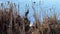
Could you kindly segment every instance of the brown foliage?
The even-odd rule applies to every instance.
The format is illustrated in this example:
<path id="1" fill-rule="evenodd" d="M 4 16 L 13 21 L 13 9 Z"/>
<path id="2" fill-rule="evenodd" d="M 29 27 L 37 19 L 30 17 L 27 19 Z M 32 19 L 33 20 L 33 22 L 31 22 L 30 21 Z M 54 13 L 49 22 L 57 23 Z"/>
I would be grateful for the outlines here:
<path id="1" fill-rule="evenodd" d="M 1 8 L 0 11 L 0 34 L 60 34 L 60 27 L 57 23 L 58 21 L 55 14 L 54 15 L 53 17 L 45 17 L 43 20 L 42 25 L 36 13 L 35 11 L 34 13 L 35 22 L 34 25 L 33 24 L 30 28 L 29 24 L 30 26 L 30 22 L 27 16 L 28 16 L 29 12 L 29 8 L 25 14 L 24 18 L 20 18 L 22 17 L 18 14 L 19 12 L 19 10 L 18 11 L 14 11 L 16 10 L 16 6 L 15 3 L 12 3 L 8 2 L 9 6 L 9 8 L 7 9 L 5 8 L 3 3 L 1 3 L 2 10 Z M 32 8 L 35 10 L 34 7 Z M 19 6 L 17 7 L 19 8 Z M 15 7 L 14 8 L 14 6 L 15 6 Z"/>

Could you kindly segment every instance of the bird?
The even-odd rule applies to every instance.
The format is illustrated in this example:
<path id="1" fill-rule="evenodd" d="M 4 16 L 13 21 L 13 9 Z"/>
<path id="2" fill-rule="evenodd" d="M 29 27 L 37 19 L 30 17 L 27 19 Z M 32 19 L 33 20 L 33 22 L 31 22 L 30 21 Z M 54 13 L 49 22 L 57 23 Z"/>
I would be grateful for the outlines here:
<path id="1" fill-rule="evenodd" d="M 32 2 L 35 3 L 37 2 Z"/>
<path id="2" fill-rule="evenodd" d="M 29 10 L 27 10 L 27 13 L 26 11 L 25 16 L 27 16 L 29 12 Z"/>

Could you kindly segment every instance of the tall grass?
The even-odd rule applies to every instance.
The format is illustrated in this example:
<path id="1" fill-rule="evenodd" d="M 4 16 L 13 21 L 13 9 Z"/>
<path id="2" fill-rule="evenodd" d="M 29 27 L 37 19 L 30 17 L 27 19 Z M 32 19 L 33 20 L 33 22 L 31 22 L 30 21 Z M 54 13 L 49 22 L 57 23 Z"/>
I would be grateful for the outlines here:
<path id="1" fill-rule="evenodd" d="M 30 22 L 28 18 L 29 10 L 28 8 L 27 10 L 24 17 L 22 18 L 19 13 L 19 6 L 18 4 L 18 9 L 17 11 L 16 4 L 8 1 L 8 5 L 10 6 L 6 7 L 4 3 L 1 3 L 0 8 L 1 6 L 0 11 L 0 34 L 60 34 L 60 25 L 58 25 L 58 21 L 56 13 L 53 13 L 55 14 L 51 17 L 47 16 L 43 18 L 43 21 L 41 25 L 41 21 L 38 17 L 36 11 L 37 10 L 33 7 L 34 5 L 32 7 L 34 11 L 34 14 L 35 22 L 32 26 L 28 26 L 30 25 Z"/>

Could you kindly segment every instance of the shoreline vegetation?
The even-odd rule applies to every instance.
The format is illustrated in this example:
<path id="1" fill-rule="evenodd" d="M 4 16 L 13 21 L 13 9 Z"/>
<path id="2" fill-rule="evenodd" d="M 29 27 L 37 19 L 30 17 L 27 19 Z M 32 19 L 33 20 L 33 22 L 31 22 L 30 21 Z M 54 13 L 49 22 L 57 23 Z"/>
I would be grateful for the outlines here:
<path id="1" fill-rule="evenodd" d="M 9 5 L 8 8 L 3 4 L 5 3 L 1 3 L 0 6 L 0 34 L 60 34 L 60 24 L 59 26 L 60 20 L 57 19 L 57 16 L 55 12 L 54 15 L 51 17 L 50 17 L 46 15 L 43 19 L 42 24 L 41 23 L 41 22 L 37 15 L 36 11 L 34 7 L 34 4 L 32 7 L 34 11 L 34 15 L 33 15 L 35 19 L 35 21 L 32 26 L 30 26 L 30 22 L 28 18 L 29 11 L 28 7 L 23 18 L 20 16 L 19 9 L 19 3 L 18 5 L 18 9 L 16 8 L 16 4 L 8 1 L 7 4 Z M 35 2 L 34 1 L 34 3 L 35 3 Z"/>

